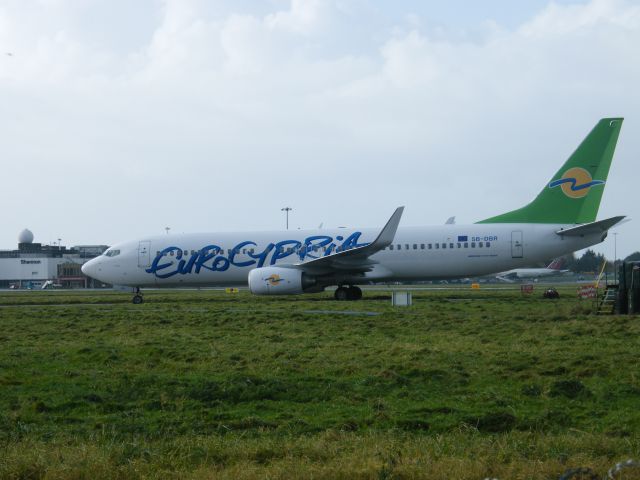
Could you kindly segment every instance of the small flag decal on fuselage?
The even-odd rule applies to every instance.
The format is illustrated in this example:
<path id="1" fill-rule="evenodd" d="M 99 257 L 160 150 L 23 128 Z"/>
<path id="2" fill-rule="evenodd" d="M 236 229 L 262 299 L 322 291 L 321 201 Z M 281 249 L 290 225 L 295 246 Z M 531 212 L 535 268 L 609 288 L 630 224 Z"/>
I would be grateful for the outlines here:
<path id="1" fill-rule="evenodd" d="M 458 236 L 458 240 L 456 241 L 461 242 L 467 242 L 468 240 L 468 236 L 464 235 L 466 236 Z"/>

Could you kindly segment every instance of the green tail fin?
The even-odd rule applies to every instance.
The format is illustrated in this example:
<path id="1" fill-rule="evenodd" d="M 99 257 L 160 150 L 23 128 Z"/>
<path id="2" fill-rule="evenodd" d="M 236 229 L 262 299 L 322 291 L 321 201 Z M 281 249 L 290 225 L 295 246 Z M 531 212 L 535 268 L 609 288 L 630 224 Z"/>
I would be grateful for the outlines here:
<path id="1" fill-rule="evenodd" d="M 604 189 L 623 118 L 602 118 L 561 168 L 531 203 L 517 210 L 483 220 L 477 223 L 534 223 L 579 224 L 595 221 Z"/>

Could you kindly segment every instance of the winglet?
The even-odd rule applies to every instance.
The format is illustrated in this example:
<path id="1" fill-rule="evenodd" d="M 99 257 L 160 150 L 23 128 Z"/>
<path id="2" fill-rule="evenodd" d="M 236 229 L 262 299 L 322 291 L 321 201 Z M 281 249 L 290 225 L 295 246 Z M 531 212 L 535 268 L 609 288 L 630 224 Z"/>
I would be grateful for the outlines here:
<path id="1" fill-rule="evenodd" d="M 393 242 L 400 221 L 404 210 L 404 206 L 400 206 L 395 211 L 377 237 L 369 246 L 373 249 L 378 250 L 382 250 Z"/>
<path id="2" fill-rule="evenodd" d="M 359 273 L 370 271 L 375 261 L 371 261 L 368 257 L 385 248 L 393 242 L 405 206 L 402 206 L 397 208 L 381 231 L 373 242 L 365 245 L 337 252 L 330 255 L 312 259 L 312 260 L 299 263 L 293 264 L 292 268 L 301 268 L 307 270 L 334 272 L 337 270 L 354 272 Z"/>

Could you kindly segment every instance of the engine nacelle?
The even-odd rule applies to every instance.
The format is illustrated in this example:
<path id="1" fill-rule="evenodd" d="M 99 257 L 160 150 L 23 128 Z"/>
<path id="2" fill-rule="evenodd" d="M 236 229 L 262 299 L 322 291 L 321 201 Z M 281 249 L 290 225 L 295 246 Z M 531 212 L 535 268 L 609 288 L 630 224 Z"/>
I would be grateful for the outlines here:
<path id="1" fill-rule="evenodd" d="M 315 291 L 314 287 L 316 282 L 314 278 L 310 277 L 300 270 L 295 268 L 269 267 L 264 267 L 251 270 L 248 277 L 248 285 L 251 293 L 258 295 L 271 295 L 300 294 L 306 292 Z"/>

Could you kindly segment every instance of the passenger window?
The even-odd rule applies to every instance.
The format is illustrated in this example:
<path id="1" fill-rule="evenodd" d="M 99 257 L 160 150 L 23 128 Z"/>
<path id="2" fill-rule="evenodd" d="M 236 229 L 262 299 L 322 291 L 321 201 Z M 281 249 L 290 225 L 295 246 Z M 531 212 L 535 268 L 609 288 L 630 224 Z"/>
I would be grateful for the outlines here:
<path id="1" fill-rule="evenodd" d="M 423 250 L 425 249 L 425 244 L 423 243 L 421 244 L 420 245 L 420 249 Z"/>
<path id="2" fill-rule="evenodd" d="M 438 249 L 440 248 L 440 244 L 439 243 L 435 243 L 435 248 Z"/>
<path id="3" fill-rule="evenodd" d="M 464 248 L 468 248 L 469 246 L 469 245 L 466 241 L 464 244 Z"/>
<path id="4" fill-rule="evenodd" d="M 471 242 L 471 248 L 475 248 L 476 246 L 475 242 Z"/>
<path id="5" fill-rule="evenodd" d="M 173 250 L 170 251 L 170 256 L 174 256 L 174 254 L 175 254 Z"/>
<path id="6" fill-rule="evenodd" d="M 401 250 L 401 244 L 398 244 L 397 247 L 398 250 Z"/>
<path id="7" fill-rule="evenodd" d="M 491 245 L 490 242 L 486 242 L 486 246 L 488 249 Z"/>
<path id="8" fill-rule="evenodd" d="M 389 245 L 389 249 L 392 250 L 394 250 L 394 245 Z"/>
<path id="9" fill-rule="evenodd" d="M 479 248 L 483 248 L 483 242 L 479 242 Z"/>
<path id="10" fill-rule="evenodd" d="M 445 249 L 447 248 L 447 244 L 446 243 L 442 243 L 442 248 Z"/>
<path id="11" fill-rule="evenodd" d="M 405 249 L 408 250 L 410 249 L 409 244 L 405 244 Z"/>
<path id="12" fill-rule="evenodd" d="M 461 243 L 457 243 L 457 248 L 460 249 L 461 247 Z"/>
<path id="13" fill-rule="evenodd" d="M 432 245 L 430 242 L 428 245 L 428 249 L 432 249 Z"/>
<path id="14" fill-rule="evenodd" d="M 417 248 L 417 244 L 413 244 L 413 249 L 416 250 L 417 250 L 418 246 Z"/>
<path id="15" fill-rule="evenodd" d="M 452 243 L 450 243 L 449 246 L 449 248 L 453 249 L 454 248 L 454 244 Z"/>

